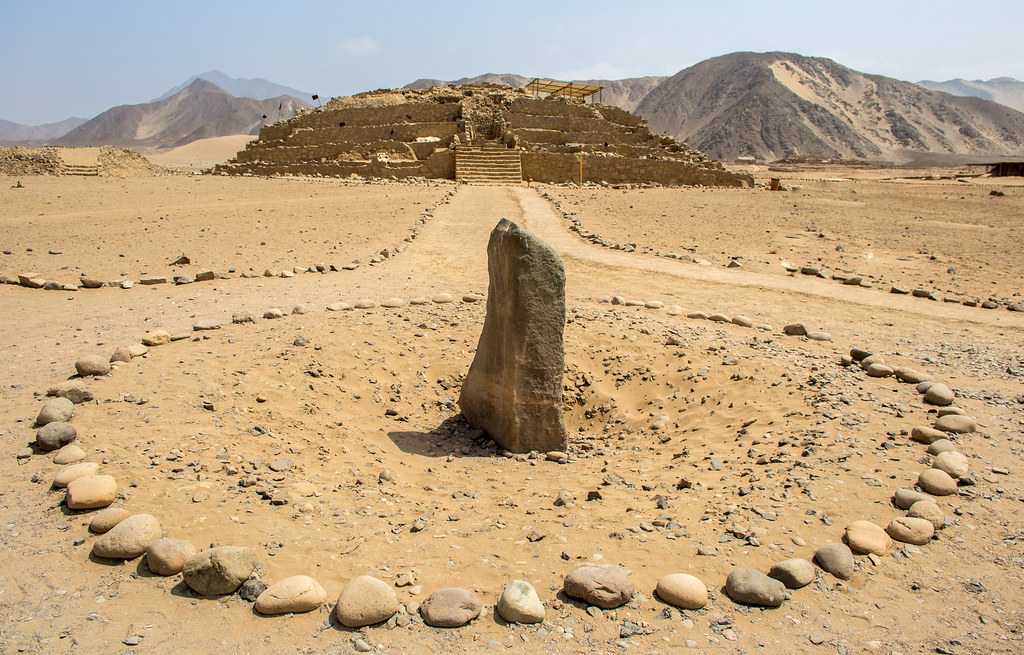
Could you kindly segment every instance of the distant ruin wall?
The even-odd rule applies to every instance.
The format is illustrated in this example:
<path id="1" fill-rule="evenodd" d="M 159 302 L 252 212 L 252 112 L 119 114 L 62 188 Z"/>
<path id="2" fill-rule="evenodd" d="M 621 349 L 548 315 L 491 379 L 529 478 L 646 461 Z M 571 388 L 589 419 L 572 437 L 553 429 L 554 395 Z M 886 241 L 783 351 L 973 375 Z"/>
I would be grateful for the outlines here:
<path id="1" fill-rule="evenodd" d="M 583 181 L 597 183 L 605 182 L 615 184 L 641 181 L 667 185 L 687 185 L 753 187 L 753 176 L 736 174 L 723 170 L 711 170 L 695 167 L 690 164 L 675 161 L 631 159 L 583 155 Z M 546 183 L 580 182 L 580 163 L 576 154 L 561 154 L 525 152 L 521 155 L 524 180 Z"/>
<path id="2" fill-rule="evenodd" d="M 429 156 L 426 160 L 404 162 L 363 161 L 287 162 L 261 162 L 237 164 L 230 169 L 232 174 L 244 174 L 267 176 L 280 175 L 338 177 L 347 177 L 353 174 L 364 177 L 399 179 L 418 177 L 433 179 L 455 179 L 455 164 L 454 153 L 449 150 L 440 150 Z"/>

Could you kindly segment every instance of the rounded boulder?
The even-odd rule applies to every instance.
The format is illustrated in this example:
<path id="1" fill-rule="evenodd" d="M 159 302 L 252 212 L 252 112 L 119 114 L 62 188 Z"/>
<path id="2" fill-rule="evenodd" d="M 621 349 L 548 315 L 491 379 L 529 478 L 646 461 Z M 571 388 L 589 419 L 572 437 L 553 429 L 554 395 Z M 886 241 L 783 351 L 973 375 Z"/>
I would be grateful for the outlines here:
<path id="1" fill-rule="evenodd" d="M 94 542 L 92 550 L 93 555 L 108 559 L 132 559 L 145 553 L 148 545 L 152 542 L 162 537 L 162 529 L 158 520 L 150 514 L 137 514 L 128 517 L 119 522 Z"/>
<path id="2" fill-rule="evenodd" d="M 570 597 L 579 599 L 603 609 L 612 609 L 622 606 L 632 598 L 635 592 L 635 587 L 629 579 L 627 570 L 615 565 L 593 565 L 580 567 L 569 573 L 564 579 L 563 590 Z"/>
<path id="3" fill-rule="evenodd" d="M 702 608 L 707 604 L 708 594 L 705 584 L 695 576 L 683 573 L 674 573 L 666 575 L 659 579 L 656 589 L 657 596 L 665 602 L 680 608 L 693 610 Z"/>
<path id="4" fill-rule="evenodd" d="M 110 362 L 108 359 L 98 355 L 90 355 L 76 360 L 75 367 L 78 376 L 85 377 L 102 376 L 110 373 L 111 369 Z"/>
<path id="5" fill-rule="evenodd" d="M 69 509 L 95 509 L 109 506 L 117 497 L 117 484 L 115 479 L 108 475 L 89 475 L 72 480 L 66 487 L 66 503 Z"/>
<path id="6" fill-rule="evenodd" d="M 257 563 L 255 554 L 249 547 L 221 546 L 199 552 L 188 559 L 183 566 L 182 573 L 187 585 L 202 596 L 213 596 L 233 593 L 255 570 Z"/>
<path id="7" fill-rule="evenodd" d="M 358 576 L 348 581 L 343 588 L 337 600 L 335 614 L 339 622 L 350 628 L 357 628 L 386 621 L 398 611 L 398 602 L 393 588 L 385 582 L 370 576 Z"/>
<path id="8" fill-rule="evenodd" d="M 726 585 L 726 593 L 734 601 L 741 604 L 765 607 L 779 607 L 785 601 L 787 593 L 785 585 L 781 582 L 753 569 L 739 568 L 732 571 L 727 578 Z"/>
<path id="9" fill-rule="evenodd" d="M 47 451 L 51 451 L 59 449 L 75 441 L 77 437 L 77 429 L 69 422 L 56 421 L 48 423 L 37 430 L 36 435 L 36 443 L 41 450 Z"/>
<path id="10" fill-rule="evenodd" d="M 276 615 L 290 613 L 303 613 L 317 609 L 327 601 L 327 594 L 323 587 L 312 577 L 304 575 L 298 575 L 286 578 L 270 586 L 257 597 L 253 608 L 258 612 L 267 615 Z"/>
<path id="11" fill-rule="evenodd" d="M 46 402 L 41 409 L 36 419 L 36 425 L 41 427 L 54 422 L 69 422 L 74 413 L 74 404 L 70 399 L 57 397 Z"/>
<path id="12" fill-rule="evenodd" d="M 933 468 L 946 472 L 951 478 L 958 479 L 966 475 L 969 471 L 969 462 L 966 456 L 961 453 L 954 450 L 938 453 L 932 464 Z"/>
<path id="13" fill-rule="evenodd" d="M 426 624 L 433 627 L 459 627 L 468 623 L 479 616 L 482 610 L 482 603 L 474 593 L 465 589 L 452 587 L 438 590 L 432 593 L 423 603 L 420 608 L 420 614 Z"/>
<path id="14" fill-rule="evenodd" d="M 892 540 L 883 528 L 869 521 L 859 520 L 848 525 L 845 534 L 847 543 L 853 552 L 861 554 L 868 554 L 873 553 L 879 556 L 884 556 L 892 544 Z"/>
<path id="15" fill-rule="evenodd" d="M 924 471 L 919 475 L 918 484 L 925 492 L 934 496 L 945 496 L 957 493 L 957 485 L 955 480 L 944 471 L 933 468 Z"/>
<path id="16" fill-rule="evenodd" d="M 146 548 L 146 564 L 150 571 L 158 575 L 171 576 L 181 572 L 186 561 L 197 553 L 196 547 L 190 542 L 186 540 L 169 538 L 162 538 L 151 542 Z"/>
<path id="17" fill-rule="evenodd" d="M 815 552 L 814 561 L 824 570 L 839 579 L 846 580 L 852 577 L 854 569 L 854 559 L 852 551 L 845 543 L 830 543 L 821 547 Z"/>
<path id="18" fill-rule="evenodd" d="M 778 563 L 772 566 L 768 574 L 768 576 L 781 582 L 789 589 L 796 589 L 801 588 L 813 582 L 816 576 L 813 565 L 807 560 L 800 558 L 791 558 Z"/>
<path id="19" fill-rule="evenodd" d="M 923 545 L 929 542 L 934 534 L 934 525 L 927 519 L 907 516 L 894 518 L 887 527 L 886 531 L 896 541 L 918 545 Z"/>
<path id="20" fill-rule="evenodd" d="M 524 580 L 514 580 L 506 585 L 498 600 L 496 609 L 499 615 L 507 622 L 512 623 L 527 624 L 540 623 L 545 619 L 545 608 L 534 588 L 530 583 Z"/>

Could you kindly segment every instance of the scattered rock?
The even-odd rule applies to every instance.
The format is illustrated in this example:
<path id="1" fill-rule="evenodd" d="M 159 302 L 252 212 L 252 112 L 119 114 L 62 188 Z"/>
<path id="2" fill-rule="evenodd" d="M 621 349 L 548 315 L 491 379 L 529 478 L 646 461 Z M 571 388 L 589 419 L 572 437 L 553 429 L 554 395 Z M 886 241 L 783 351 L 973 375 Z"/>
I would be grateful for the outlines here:
<path id="1" fill-rule="evenodd" d="M 203 319 L 193 323 L 193 331 L 205 331 L 221 329 L 222 325 L 221 322 L 213 319 Z"/>
<path id="2" fill-rule="evenodd" d="M 338 621 L 347 627 L 357 628 L 386 621 L 398 611 L 398 602 L 393 588 L 385 582 L 370 576 L 358 576 L 348 581 L 343 588 L 337 600 L 335 614 Z"/>
<path id="3" fill-rule="evenodd" d="M 923 545 L 929 542 L 934 534 L 934 525 L 928 519 L 908 516 L 904 517 L 894 517 L 885 531 L 896 541 L 918 545 Z"/>
<path id="4" fill-rule="evenodd" d="M 544 606 L 532 585 L 524 580 L 514 580 L 506 585 L 497 602 L 497 611 L 504 620 L 510 623 L 530 624 L 543 622 L 545 615 L 545 610 Z"/>
<path id="5" fill-rule="evenodd" d="M 41 450 L 48 451 L 56 450 L 74 442 L 77 437 L 77 430 L 71 423 L 59 421 L 54 421 L 46 424 L 37 430 L 35 442 Z"/>
<path id="6" fill-rule="evenodd" d="M 789 589 L 796 589 L 801 588 L 813 582 L 816 576 L 813 565 L 808 560 L 800 558 L 791 558 L 775 564 L 770 569 L 768 576 L 781 582 Z"/>
<path id="7" fill-rule="evenodd" d="M 288 613 L 303 613 L 317 609 L 327 601 L 327 594 L 323 587 L 312 577 L 304 575 L 298 575 L 286 578 L 270 586 L 257 597 L 254 607 L 257 612 L 267 615 L 276 615 Z"/>
<path id="8" fill-rule="evenodd" d="M 770 607 L 779 607 L 785 601 L 787 593 L 785 585 L 781 582 L 753 569 L 737 568 L 730 573 L 726 582 L 726 593 L 733 601 L 747 605 Z"/>
<path id="9" fill-rule="evenodd" d="M 175 575 L 182 571 L 186 561 L 197 553 L 196 547 L 190 542 L 186 540 L 169 538 L 162 538 L 151 542 L 146 548 L 146 564 L 150 571 L 158 575 L 166 576 Z"/>
<path id="10" fill-rule="evenodd" d="M 884 556 L 892 544 L 891 540 L 884 529 L 870 521 L 858 520 L 847 526 L 845 535 L 848 545 L 853 552 L 861 554 L 873 553 L 880 556 Z"/>
<path id="11" fill-rule="evenodd" d="M 110 373 L 111 369 L 109 360 L 99 355 L 90 355 L 81 358 L 75 362 L 75 366 L 77 374 L 82 377 L 102 376 Z"/>
<path id="12" fill-rule="evenodd" d="M 69 509 L 77 510 L 82 509 L 94 509 L 109 506 L 117 497 L 117 484 L 115 479 L 108 475 L 90 475 L 78 478 L 68 483 L 66 490 L 66 503 Z"/>
<path id="13" fill-rule="evenodd" d="M 686 609 L 694 610 L 702 608 L 707 604 L 708 596 L 707 589 L 703 582 L 693 575 L 682 573 L 673 573 L 661 577 L 657 583 L 656 592 L 659 598 L 672 605 Z"/>
<path id="14" fill-rule="evenodd" d="M 143 555 L 150 543 L 162 537 L 162 529 L 158 520 L 150 514 L 136 514 L 123 519 L 94 542 L 92 550 L 93 555 L 109 559 L 130 559 Z"/>
<path id="15" fill-rule="evenodd" d="M 474 593 L 465 589 L 452 587 L 438 590 L 432 593 L 423 603 L 420 607 L 420 614 L 427 625 L 434 627 L 459 627 L 468 623 L 479 616 L 482 610 L 482 603 Z"/>
<path id="16" fill-rule="evenodd" d="M 233 593 L 255 570 L 257 562 L 255 553 L 247 547 L 221 546 L 199 552 L 186 561 L 182 570 L 184 580 L 188 586 L 203 596 L 212 596 Z"/>
<path id="17" fill-rule="evenodd" d="M 46 402 L 41 409 L 36 419 L 36 426 L 44 426 L 53 422 L 69 422 L 74 413 L 74 403 L 70 400 L 66 398 L 56 398 Z"/>
<path id="18" fill-rule="evenodd" d="M 792 336 L 804 336 L 808 333 L 806 327 L 801 323 L 792 323 L 784 326 L 783 331 L 784 334 Z"/>
<path id="19" fill-rule="evenodd" d="M 615 565 L 593 565 L 576 568 L 564 578 L 563 591 L 570 597 L 579 599 L 603 609 L 612 609 L 622 606 L 630 600 L 635 592 L 635 586 L 628 580 L 629 571 Z"/>
<path id="20" fill-rule="evenodd" d="M 451 294 L 447 293 L 443 293 L 433 296 L 433 302 L 439 304 L 443 304 L 450 303 L 454 302 L 454 298 Z"/>
<path id="21" fill-rule="evenodd" d="M 815 552 L 814 561 L 824 570 L 839 579 L 846 580 L 852 576 L 854 569 L 854 559 L 852 551 L 845 543 L 830 543 L 821 547 Z"/>

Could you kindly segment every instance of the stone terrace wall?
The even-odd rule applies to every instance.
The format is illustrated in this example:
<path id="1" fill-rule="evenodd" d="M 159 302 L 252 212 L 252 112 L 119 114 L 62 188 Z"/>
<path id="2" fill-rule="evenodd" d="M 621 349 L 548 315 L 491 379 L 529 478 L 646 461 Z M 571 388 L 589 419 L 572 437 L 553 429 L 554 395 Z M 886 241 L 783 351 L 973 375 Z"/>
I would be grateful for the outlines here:
<path id="1" fill-rule="evenodd" d="M 583 181 L 597 183 L 606 182 L 611 184 L 645 182 L 669 185 L 691 185 L 753 187 L 753 176 L 732 173 L 720 168 L 700 168 L 688 163 L 668 160 L 652 160 L 594 156 L 583 154 Z M 570 181 L 579 183 L 580 164 L 577 154 L 557 154 L 538 152 L 525 152 L 522 156 L 523 179 L 534 182 L 559 183 Z"/>

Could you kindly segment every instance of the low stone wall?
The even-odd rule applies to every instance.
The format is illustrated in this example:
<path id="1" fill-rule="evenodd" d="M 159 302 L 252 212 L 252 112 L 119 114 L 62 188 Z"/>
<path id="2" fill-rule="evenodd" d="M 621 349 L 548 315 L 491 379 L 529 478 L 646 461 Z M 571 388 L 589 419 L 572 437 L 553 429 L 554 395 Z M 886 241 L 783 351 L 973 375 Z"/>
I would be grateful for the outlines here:
<path id="1" fill-rule="evenodd" d="M 622 144 L 639 145 L 647 139 L 629 132 L 613 132 L 609 131 L 595 132 L 566 132 L 559 130 L 531 129 L 520 128 L 513 131 L 520 143 L 527 147 L 532 143 L 543 144 L 564 145 L 568 143 L 593 144 Z"/>
<path id="2" fill-rule="evenodd" d="M 304 161 L 300 163 L 292 163 L 280 161 L 231 164 L 218 166 L 214 171 L 236 175 L 248 174 L 265 176 L 282 175 L 337 177 L 347 177 L 353 174 L 368 178 L 372 177 L 398 179 L 414 177 L 449 179 L 455 179 L 455 162 L 454 153 L 449 150 L 439 150 L 425 160 L 406 162 L 352 161 L 330 161 L 315 163 Z"/>
<path id="3" fill-rule="evenodd" d="M 369 126 L 402 123 L 454 122 L 461 114 L 462 109 L 460 103 L 427 103 L 419 102 L 373 107 L 367 107 L 333 110 L 314 110 L 301 116 L 303 125 L 314 127 L 336 127 L 342 122 L 346 126 Z"/>
<path id="4" fill-rule="evenodd" d="M 609 105 L 598 105 L 597 110 L 605 119 L 613 123 L 629 127 L 634 127 L 645 123 L 645 119 L 624 110 L 618 107 Z"/>
<path id="5" fill-rule="evenodd" d="M 528 99 L 524 98 L 512 101 L 507 109 L 511 113 L 521 113 L 548 116 L 557 116 L 583 118 L 595 118 L 595 110 L 590 106 L 569 104 L 560 100 L 538 99 Z"/>
<path id="6" fill-rule="evenodd" d="M 583 182 L 634 183 L 638 180 L 667 185 L 688 185 L 753 187 L 753 176 L 732 173 L 723 169 L 711 169 L 675 161 L 643 160 L 583 155 Z M 522 155 L 522 168 L 524 180 L 549 183 L 580 182 L 580 164 L 577 155 L 525 152 Z"/>
<path id="7" fill-rule="evenodd" d="M 382 140 L 413 141 L 420 137 L 436 136 L 441 137 L 450 137 L 458 132 L 458 124 L 451 122 L 425 122 L 421 123 L 401 123 L 364 126 L 351 126 L 341 127 L 335 126 L 313 129 L 305 128 L 297 129 L 285 138 L 287 145 L 310 145 L 326 143 L 365 142 Z"/>

